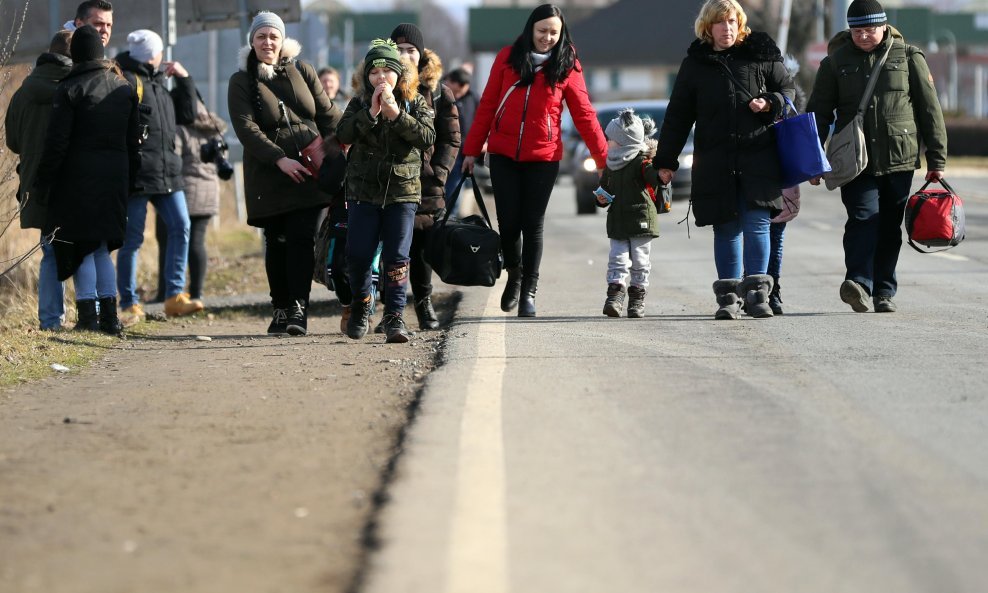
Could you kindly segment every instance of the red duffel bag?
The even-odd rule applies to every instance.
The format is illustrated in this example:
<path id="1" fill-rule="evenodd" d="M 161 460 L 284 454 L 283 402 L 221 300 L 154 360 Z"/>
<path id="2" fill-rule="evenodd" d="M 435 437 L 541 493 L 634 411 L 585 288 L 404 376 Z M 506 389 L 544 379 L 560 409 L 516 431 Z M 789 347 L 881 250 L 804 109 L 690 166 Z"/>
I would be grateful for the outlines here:
<path id="1" fill-rule="evenodd" d="M 942 251 L 958 245 L 965 237 L 965 218 L 962 200 L 954 191 L 945 180 L 940 180 L 941 188 L 927 189 L 931 182 L 927 181 L 919 191 L 909 197 L 905 210 L 905 223 L 909 245 L 921 253 L 933 253 L 919 248 L 916 242 L 929 248 L 943 247 L 935 251 Z"/>

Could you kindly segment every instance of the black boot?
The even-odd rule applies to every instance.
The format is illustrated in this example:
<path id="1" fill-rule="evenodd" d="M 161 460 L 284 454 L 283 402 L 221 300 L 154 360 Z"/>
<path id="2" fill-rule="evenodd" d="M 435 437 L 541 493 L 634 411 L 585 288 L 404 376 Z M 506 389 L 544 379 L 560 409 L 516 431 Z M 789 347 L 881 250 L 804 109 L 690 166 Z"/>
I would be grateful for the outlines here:
<path id="1" fill-rule="evenodd" d="M 288 309 L 276 307 L 273 310 L 273 318 L 267 329 L 268 334 L 278 335 L 287 333 Z"/>
<path id="2" fill-rule="evenodd" d="M 99 330 L 104 333 L 112 335 L 121 335 L 123 327 L 119 320 L 117 312 L 117 297 L 105 297 L 99 299 Z"/>
<path id="3" fill-rule="evenodd" d="M 774 278 L 774 282 L 772 290 L 769 294 L 769 305 L 775 315 L 783 315 L 783 309 L 782 305 L 783 301 L 781 297 L 781 289 L 778 278 Z"/>
<path id="4" fill-rule="evenodd" d="M 360 339 L 364 337 L 368 330 L 371 301 L 371 297 L 369 296 L 362 300 L 355 299 L 351 305 L 351 312 L 347 323 L 346 332 L 347 336 L 353 339 Z"/>
<path id="5" fill-rule="evenodd" d="M 518 306 L 521 287 L 522 272 L 520 267 L 506 268 L 507 276 L 507 281 L 501 299 L 501 309 L 505 312 L 509 312 L 513 310 Z"/>
<path id="6" fill-rule="evenodd" d="M 647 292 L 644 288 L 637 286 L 630 286 L 628 289 L 629 300 L 628 298 L 627 315 L 628 318 L 644 318 L 644 300 Z"/>
<path id="7" fill-rule="evenodd" d="M 522 279 L 520 289 L 520 295 L 518 303 L 518 317 L 536 317 L 535 300 L 535 296 L 537 291 L 538 277 L 525 275 Z"/>
<path id="8" fill-rule="evenodd" d="M 417 316 L 420 329 L 425 330 L 434 330 L 439 328 L 439 321 L 431 301 L 431 297 L 427 296 L 415 303 L 415 311 Z"/>
<path id="9" fill-rule="evenodd" d="M 81 331 L 100 331 L 99 318 L 97 312 L 95 299 L 77 300 L 76 302 L 78 319 L 74 329 Z"/>
<path id="10" fill-rule="evenodd" d="M 626 293 L 625 287 L 621 284 L 615 283 L 610 283 L 607 288 L 607 294 L 603 309 L 603 314 L 610 317 L 620 317 L 624 309 L 624 304 Z"/>
<path id="11" fill-rule="evenodd" d="M 286 328 L 288 334 L 294 336 L 303 336 L 307 334 L 307 301 L 300 300 L 296 300 L 293 305 L 289 310 L 288 318 Z"/>
<path id="12" fill-rule="evenodd" d="M 385 329 L 387 343 L 407 343 L 411 336 L 406 327 L 400 312 L 391 312 L 383 314 L 383 322 Z"/>

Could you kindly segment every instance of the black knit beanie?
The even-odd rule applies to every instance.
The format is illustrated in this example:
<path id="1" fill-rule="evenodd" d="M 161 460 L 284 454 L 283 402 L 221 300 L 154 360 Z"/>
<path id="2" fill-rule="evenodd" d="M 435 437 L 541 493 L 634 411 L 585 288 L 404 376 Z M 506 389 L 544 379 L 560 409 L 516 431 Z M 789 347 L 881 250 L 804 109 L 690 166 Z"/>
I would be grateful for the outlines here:
<path id="1" fill-rule="evenodd" d="M 876 0 L 853 0 L 850 5 L 847 12 L 847 19 L 849 28 L 871 27 L 883 25 L 887 23 L 887 16 L 881 4 Z"/>
<path id="2" fill-rule="evenodd" d="M 419 51 L 419 63 L 416 65 L 419 70 L 426 63 L 424 38 L 421 31 L 416 25 L 409 23 L 402 23 L 393 30 L 390 37 L 396 44 L 407 43 L 411 44 Z"/>
<path id="3" fill-rule="evenodd" d="M 70 53 L 74 63 L 79 63 L 87 61 L 103 59 L 104 55 L 104 49 L 99 32 L 93 27 L 89 25 L 84 25 L 74 31 L 70 44 Z"/>

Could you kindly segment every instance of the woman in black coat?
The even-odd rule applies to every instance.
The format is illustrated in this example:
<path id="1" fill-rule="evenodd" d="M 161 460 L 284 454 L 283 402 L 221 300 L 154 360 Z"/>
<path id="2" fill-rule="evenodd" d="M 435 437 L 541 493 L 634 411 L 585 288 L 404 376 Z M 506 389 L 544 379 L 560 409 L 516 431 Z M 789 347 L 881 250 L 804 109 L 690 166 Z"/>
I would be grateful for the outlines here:
<path id="1" fill-rule="evenodd" d="M 77 329 L 98 330 L 113 334 L 118 333 L 116 274 L 109 252 L 122 246 L 126 223 L 126 202 L 132 177 L 137 166 L 138 136 L 137 96 L 135 91 L 111 62 L 102 59 L 104 49 L 98 32 L 92 26 L 82 26 L 73 35 L 70 48 L 74 66 L 57 88 L 35 190 L 49 195 L 49 207 L 44 233 L 54 232 L 54 244 L 59 280 L 74 276 L 78 316 Z"/>
<path id="2" fill-rule="evenodd" d="M 749 30 L 746 15 L 736 0 L 706 0 L 694 25 L 698 39 L 692 43 L 680 68 L 660 134 L 658 151 L 654 163 L 664 184 L 670 182 L 678 165 L 678 157 L 695 123 L 696 129 L 691 203 L 697 226 L 713 225 L 715 261 L 719 278 L 713 285 L 719 307 L 716 319 L 738 319 L 743 299 L 749 316 L 772 317 L 767 297 L 772 288 L 772 277 L 767 275 L 770 219 L 781 210 L 781 174 L 771 125 L 783 112 L 784 96 L 794 97 L 794 82 L 774 41 L 768 35 Z"/>

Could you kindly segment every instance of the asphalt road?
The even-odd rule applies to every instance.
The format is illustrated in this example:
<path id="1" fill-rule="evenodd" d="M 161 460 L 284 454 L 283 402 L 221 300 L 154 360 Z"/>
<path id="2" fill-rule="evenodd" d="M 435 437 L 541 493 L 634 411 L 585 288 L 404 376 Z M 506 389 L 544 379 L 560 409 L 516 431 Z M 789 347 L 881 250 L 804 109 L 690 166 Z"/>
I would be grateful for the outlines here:
<path id="1" fill-rule="evenodd" d="M 367 593 L 749 592 L 980 593 L 988 580 L 988 407 L 984 389 L 988 326 L 988 193 L 976 194 L 988 178 L 957 179 L 953 186 L 967 196 L 968 240 L 947 255 L 921 255 L 904 246 L 899 267 L 898 314 L 854 314 L 837 297 L 843 274 L 841 239 L 844 216 L 838 195 L 804 185 L 802 214 L 788 227 L 782 285 L 787 314 L 767 320 L 714 321 L 712 231 L 679 224 L 686 204 L 677 202 L 653 245 L 653 267 L 645 320 L 603 318 L 607 248 L 603 216 L 576 217 L 571 186 L 562 182 L 551 201 L 537 319 L 521 320 L 498 311 L 499 289 L 467 289 L 451 333 L 447 364 L 432 374 L 378 525 L 382 548 L 372 557 L 363 588 Z"/>

